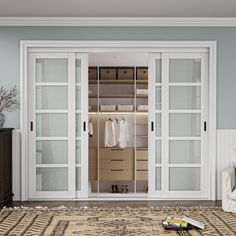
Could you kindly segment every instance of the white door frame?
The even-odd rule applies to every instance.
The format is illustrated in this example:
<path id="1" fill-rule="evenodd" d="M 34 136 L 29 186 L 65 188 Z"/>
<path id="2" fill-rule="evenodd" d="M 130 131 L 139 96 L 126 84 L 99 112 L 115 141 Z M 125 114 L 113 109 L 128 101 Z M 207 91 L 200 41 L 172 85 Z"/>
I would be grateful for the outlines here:
<path id="1" fill-rule="evenodd" d="M 209 183 L 210 189 L 208 199 L 211 200 L 216 200 L 216 114 L 216 82 L 217 74 L 216 76 L 217 48 L 216 41 L 129 41 L 125 40 L 117 41 L 74 41 L 66 40 L 68 41 L 54 40 L 49 41 L 41 40 L 34 40 L 26 41 L 24 40 L 20 42 L 20 99 L 21 103 L 20 116 L 20 129 L 22 134 L 21 143 L 21 200 L 24 201 L 28 200 L 28 151 L 29 138 L 28 135 L 29 128 L 28 109 L 29 94 L 28 93 L 28 52 L 85 52 L 89 53 L 96 52 L 140 52 L 147 53 L 170 52 L 209 52 L 209 90 L 208 94 L 209 98 L 209 123 L 208 127 L 209 131 L 209 149 L 208 153 L 209 159 Z"/>

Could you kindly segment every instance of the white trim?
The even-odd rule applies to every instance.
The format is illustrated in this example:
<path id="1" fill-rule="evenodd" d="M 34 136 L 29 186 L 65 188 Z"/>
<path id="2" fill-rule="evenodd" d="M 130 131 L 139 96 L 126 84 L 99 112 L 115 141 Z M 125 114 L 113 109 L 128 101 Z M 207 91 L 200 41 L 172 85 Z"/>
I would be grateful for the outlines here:
<path id="1" fill-rule="evenodd" d="M 163 48 L 168 48 L 174 52 L 175 52 L 176 48 L 181 48 L 183 52 L 191 51 L 191 48 L 199 49 L 200 52 L 202 48 L 207 48 L 209 51 L 209 110 L 209 156 L 211 162 L 209 174 L 211 181 L 209 184 L 211 188 L 209 199 L 214 200 L 216 199 L 216 42 L 214 41 L 124 41 L 126 40 L 118 41 L 57 41 L 59 40 L 51 41 L 36 41 L 21 41 L 21 85 L 21 121 L 22 143 L 22 187 L 21 200 L 28 200 L 28 170 L 27 165 L 28 149 L 28 137 L 27 135 L 29 126 L 28 109 L 28 103 L 29 97 L 27 89 L 27 75 L 28 71 L 27 60 L 27 53 L 30 48 L 38 48 L 36 47 L 45 48 L 49 52 L 51 47 L 57 50 L 62 47 L 70 49 L 75 49 L 80 52 L 106 52 L 110 51 L 125 52 L 145 52 L 147 53 L 160 51 Z"/>
<path id="2" fill-rule="evenodd" d="M 91 27 L 89 26 L 98 27 L 236 27 L 236 17 L 0 17 L 0 26 L 76 26 Z"/>

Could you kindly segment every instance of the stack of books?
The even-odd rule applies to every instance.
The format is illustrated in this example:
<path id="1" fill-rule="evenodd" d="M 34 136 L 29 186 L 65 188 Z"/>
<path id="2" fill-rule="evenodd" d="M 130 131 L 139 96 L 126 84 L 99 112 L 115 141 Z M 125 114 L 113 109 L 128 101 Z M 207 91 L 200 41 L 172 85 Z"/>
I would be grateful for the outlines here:
<path id="1" fill-rule="evenodd" d="M 181 217 L 174 217 L 168 216 L 162 223 L 164 228 L 170 230 L 188 230 L 193 228 L 194 227 L 201 229 L 204 229 L 204 224 L 201 223 L 197 221 L 185 216 Z"/>

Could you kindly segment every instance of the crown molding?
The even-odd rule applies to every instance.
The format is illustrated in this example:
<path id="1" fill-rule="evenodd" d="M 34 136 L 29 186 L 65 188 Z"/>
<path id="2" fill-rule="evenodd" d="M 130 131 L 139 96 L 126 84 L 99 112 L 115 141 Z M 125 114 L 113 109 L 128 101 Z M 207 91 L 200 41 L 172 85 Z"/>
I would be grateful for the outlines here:
<path id="1" fill-rule="evenodd" d="M 208 17 L 0 17 L 0 26 L 84 26 L 107 27 L 236 27 L 236 17 L 213 17 L 206 18 Z"/>

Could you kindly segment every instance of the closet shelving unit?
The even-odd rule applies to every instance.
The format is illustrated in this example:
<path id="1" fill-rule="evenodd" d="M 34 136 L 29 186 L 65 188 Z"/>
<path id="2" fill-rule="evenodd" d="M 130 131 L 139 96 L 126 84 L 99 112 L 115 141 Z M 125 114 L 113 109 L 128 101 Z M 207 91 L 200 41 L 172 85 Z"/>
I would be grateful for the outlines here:
<path id="1" fill-rule="evenodd" d="M 97 157 L 96 168 L 97 166 L 96 179 L 95 175 L 90 173 L 89 176 L 92 176 L 96 183 L 94 189 L 91 187 L 92 193 L 105 194 L 111 193 L 109 185 L 104 192 L 104 187 L 101 187 L 102 184 L 100 180 L 101 174 L 99 170 L 101 170 L 100 161 L 100 148 L 104 149 L 103 137 L 99 134 L 103 128 L 101 122 L 104 117 L 117 117 L 121 118 L 123 115 L 127 117 L 129 116 L 132 121 L 133 118 L 133 129 L 131 137 L 132 143 L 125 149 L 129 150 L 132 149 L 133 157 L 133 166 L 131 170 L 133 177 L 128 186 L 133 185 L 130 192 L 131 194 L 142 193 L 146 194 L 148 189 L 147 188 L 148 184 L 147 180 L 148 172 L 148 155 L 147 157 L 148 149 L 148 110 L 137 110 L 137 105 L 148 105 L 148 95 L 144 94 L 137 94 L 137 88 L 148 89 L 148 80 L 136 80 L 136 73 L 134 73 L 134 78 L 129 80 L 117 79 L 118 80 L 101 79 L 98 74 L 97 80 L 89 80 L 89 91 L 92 87 L 92 93 L 89 94 L 89 105 L 93 107 L 89 109 L 90 120 L 92 118 L 97 121 L 96 130 L 97 147 L 90 147 L 90 149 L 96 149 Z M 100 105 L 104 105 L 104 101 L 108 101 L 111 105 L 113 100 L 115 105 L 120 105 L 118 101 L 122 101 L 122 105 L 126 104 L 133 105 L 133 110 L 109 110 L 103 111 L 100 109 Z M 122 181 L 117 180 L 113 181 L 108 181 L 107 185 L 117 184 L 115 183 L 122 184 Z M 129 93 L 122 91 L 122 88 L 129 88 L 130 89 Z M 112 150 L 112 148 L 107 148 L 107 150 Z M 118 150 L 120 148 L 114 148 L 114 150 Z M 112 88 L 117 92 L 110 90 Z M 123 194 L 122 196 L 127 196 L 127 194 Z M 116 165 L 119 165 L 118 160 Z M 103 92 L 109 90 L 109 92 Z M 90 167 L 89 171 L 92 171 Z"/>

